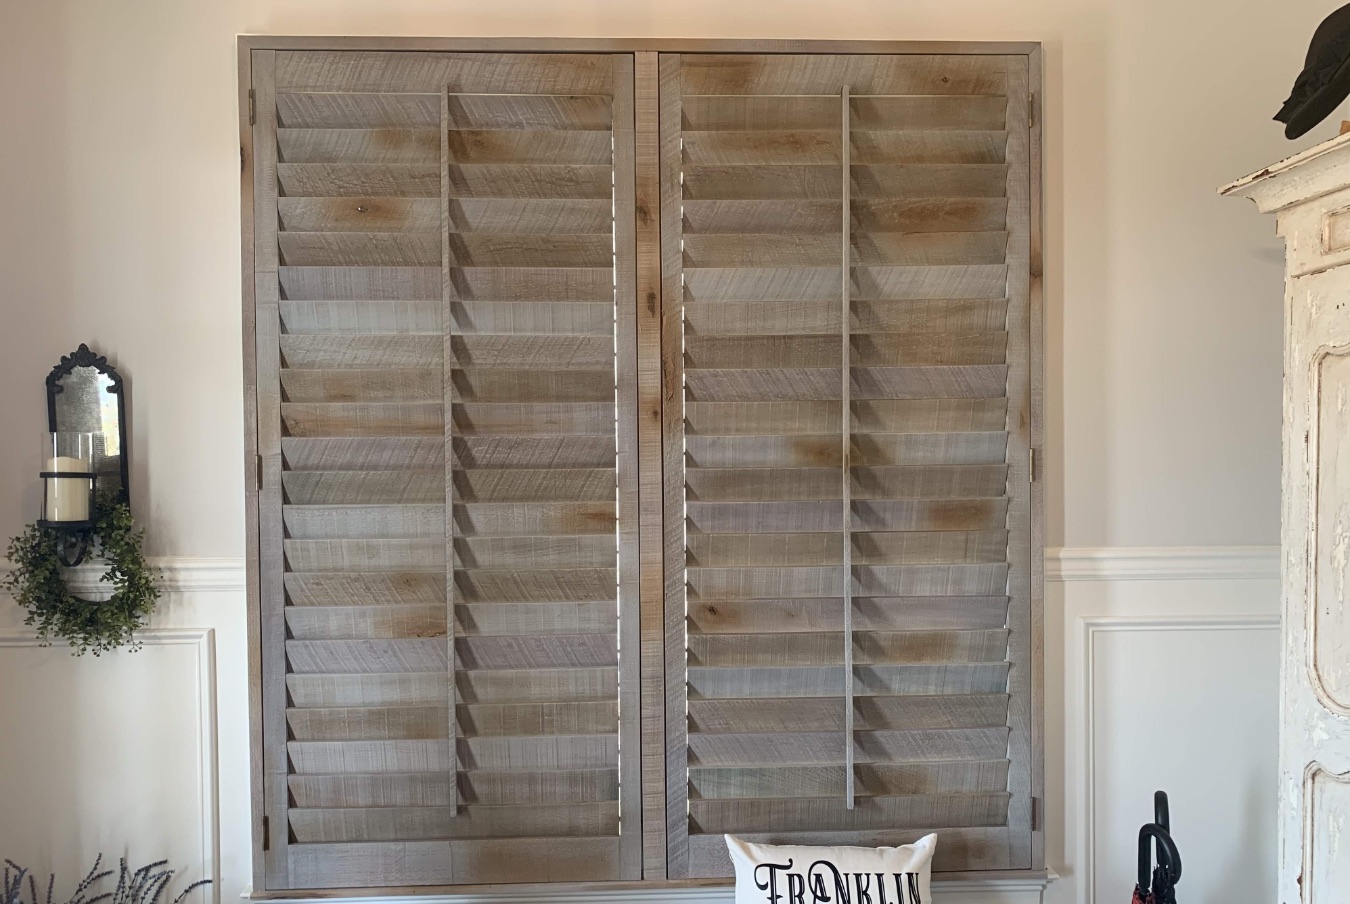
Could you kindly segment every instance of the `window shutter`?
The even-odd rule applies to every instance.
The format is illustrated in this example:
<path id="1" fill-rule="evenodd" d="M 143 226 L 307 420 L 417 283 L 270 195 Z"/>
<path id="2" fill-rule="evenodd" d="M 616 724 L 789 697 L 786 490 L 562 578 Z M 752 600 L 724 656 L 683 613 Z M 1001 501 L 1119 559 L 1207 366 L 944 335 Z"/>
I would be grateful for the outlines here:
<path id="1" fill-rule="evenodd" d="M 793 843 L 896 844 L 939 830 L 938 870 L 1031 868 L 1032 607 L 1028 61 L 1024 55 L 666 55 L 661 55 L 662 236 L 665 373 L 677 392 L 667 398 L 667 531 L 684 555 L 667 561 L 668 680 L 678 704 L 668 708 L 668 837 L 672 878 L 729 875 L 723 833 Z"/>
<path id="2" fill-rule="evenodd" d="M 895 845 L 938 830 L 938 871 L 1041 869 L 1039 687 L 1040 502 L 1030 455 L 1039 428 L 1036 132 L 1029 120 L 1039 58 L 1026 47 L 961 45 L 962 53 L 809 53 L 797 42 L 766 53 L 665 53 L 621 41 L 544 43 L 570 52 L 500 52 L 497 39 L 442 53 L 383 38 L 379 50 L 323 49 L 324 39 L 268 39 L 245 55 L 251 135 L 245 255 L 250 422 L 256 413 L 257 494 L 250 493 L 250 590 L 256 603 L 259 890 L 711 878 L 731 874 L 722 832 L 768 841 Z"/>
<path id="3" fill-rule="evenodd" d="M 268 830 L 267 888 L 358 887 L 640 878 L 641 861 L 637 764 L 619 753 L 637 750 L 636 520 L 631 55 L 255 51 L 255 241 L 264 782 Z"/>

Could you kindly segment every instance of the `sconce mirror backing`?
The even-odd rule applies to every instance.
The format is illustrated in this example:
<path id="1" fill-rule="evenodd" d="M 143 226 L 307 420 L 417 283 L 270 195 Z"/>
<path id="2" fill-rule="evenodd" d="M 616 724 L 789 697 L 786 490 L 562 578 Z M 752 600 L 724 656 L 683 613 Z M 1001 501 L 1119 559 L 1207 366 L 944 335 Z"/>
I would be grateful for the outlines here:
<path id="1" fill-rule="evenodd" d="M 46 378 L 49 432 L 99 434 L 104 439 L 95 442 L 92 471 L 97 475 L 100 493 L 107 489 L 115 490 L 120 501 L 129 502 L 128 453 L 126 404 L 122 378 L 103 356 L 97 355 L 82 343 L 76 351 L 62 359 Z"/>

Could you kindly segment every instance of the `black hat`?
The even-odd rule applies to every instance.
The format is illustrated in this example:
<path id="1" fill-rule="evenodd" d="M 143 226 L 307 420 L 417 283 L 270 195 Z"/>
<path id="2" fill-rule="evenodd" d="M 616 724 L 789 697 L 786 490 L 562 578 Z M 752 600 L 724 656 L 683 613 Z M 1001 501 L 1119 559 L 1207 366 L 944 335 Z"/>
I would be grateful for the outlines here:
<path id="1" fill-rule="evenodd" d="M 1296 80 L 1290 96 L 1274 119 L 1286 124 L 1285 134 L 1288 139 L 1295 139 L 1306 133 L 1333 112 L 1350 94 L 1350 5 L 1346 5 L 1332 13 L 1319 25 L 1314 34 L 1305 61 L 1305 67 Z"/>

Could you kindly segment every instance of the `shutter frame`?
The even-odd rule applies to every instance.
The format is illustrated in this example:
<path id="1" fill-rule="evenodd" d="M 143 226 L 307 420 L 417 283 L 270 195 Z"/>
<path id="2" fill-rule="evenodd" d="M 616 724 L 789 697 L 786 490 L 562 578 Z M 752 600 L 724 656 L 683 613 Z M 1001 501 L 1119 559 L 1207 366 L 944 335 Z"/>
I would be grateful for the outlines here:
<path id="1" fill-rule="evenodd" d="M 280 393 L 271 393 L 266 386 L 267 353 L 259 354 L 275 334 L 279 338 L 281 318 L 302 316 L 297 305 L 271 294 L 277 308 L 278 328 L 268 334 L 268 289 L 258 275 L 278 271 L 276 243 L 269 248 L 263 236 L 270 230 L 266 210 L 269 174 L 279 172 L 274 156 L 269 171 L 267 150 L 259 148 L 259 132 L 266 127 L 262 111 L 276 107 L 265 100 L 266 82 L 273 81 L 277 60 L 299 52 L 328 54 L 336 61 L 358 52 L 373 55 L 394 51 L 417 51 L 466 54 L 501 53 L 554 53 L 566 57 L 577 53 L 631 54 L 635 64 L 636 171 L 636 209 L 655 215 L 645 221 L 639 219 L 635 228 L 638 261 L 636 304 L 639 383 L 638 431 L 649 417 L 669 418 L 670 404 L 648 409 L 654 351 L 666 330 L 658 328 L 667 315 L 666 307 L 658 304 L 652 317 L 649 305 L 641 304 L 643 280 L 664 298 L 658 282 L 659 262 L 651 252 L 670 205 L 642 203 L 645 191 L 649 201 L 659 201 L 657 173 L 643 175 L 644 159 L 653 161 L 652 168 L 660 168 L 656 156 L 640 153 L 642 142 L 658 143 L 644 136 L 644 122 L 652 122 L 665 111 L 653 102 L 660 63 L 684 53 L 708 54 L 801 53 L 868 55 L 944 53 L 974 57 L 1003 55 L 1023 58 L 1027 73 L 1028 97 L 1039 93 L 1041 66 L 1039 45 L 1008 43 L 933 44 L 920 42 L 806 42 L 669 40 L 665 41 L 591 40 L 300 38 L 249 36 L 240 39 L 240 115 L 244 165 L 243 214 L 244 252 L 244 336 L 246 443 L 246 517 L 249 534 L 250 697 L 252 724 L 255 889 L 282 890 L 290 883 L 277 878 L 275 867 L 268 873 L 279 848 L 284 849 L 289 837 L 284 817 L 279 824 L 271 822 L 269 807 L 285 797 L 284 786 L 268 791 L 264 765 L 267 745 L 263 740 L 265 724 L 273 724 L 269 736 L 278 737 L 277 719 L 264 698 L 290 693 L 285 684 L 274 681 L 276 660 L 285 663 L 284 647 L 278 654 L 275 630 L 269 644 L 265 624 L 268 617 L 262 564 L 268 555 L 264 542 L 266 495 L 269 486 L 279 495 L 284 489 L 280 473 L 269 473 L 264 444 L 268 441 L 263 412 L 268 404 L 280 404 Z M 649 576 L 654 570 L 661 585 L 675 580 L 671 573 L 684 567 L 669 566 L 675 554 L 671 548 L 660 548 L 667 532 L 656 530 L 657 546 L 647 540 L 652 535 L 651 508 L 645 501 L 639 514 L 650 519 L 639 546 L 642 618 L 639 627 L 642 652 L 641 679 L 643 719 L 647 721 L 640 743 L 643 750 L 643 863 L 647 878 L 660 878 L 661 868 L 707 856 L 707 846 L 691 850 L 688 839 L 663 846 L 661 836 L 668 833 L 677 839 L 681 833 L 674 824 L 686 822 L 669 809 L 662 813 L 681 779 L 671 773 L 683 767 L 683 755 L 676 756 L 671 744 L 663 751 L 655 739 L 660 713 L 653 710 L 652 701 L 674 702 L 656 677 L 667 671 L 671 660 L 683 657 L 684 615 L 665 606 L 665 588 L 656 589 L 656 601 Z M 1043 799 L 1044 783 L 1041 749 L 1043 742 L 1043 683 L 1040 639 L 1043 635 L 1042 593 L 1043 565 L 1036 554 L 1043 548 L 1043 479 L 1035 479 L 1028 499 L 1031 511 L 1028 613 L 1030 651 L 1026 661 L 1025 678 L 1030 690 L 1026 698 L 1026 743 L 1029 753 L 1027 780 L 1034 799 Z M 1032 119 L 1026 104 L 1021 106 L 1025 113 L 1029 177 L 1028 188 L 1029 227 L 1027 313 L 1031 325 L 1029 346 L 1030 400 L 1029 448 L 1033 450 L 1041 446 L 1043 393 L 1040 325 L 1043 309 L 1041 278 L 1040 115 Z M 407 885 L 460 888 L 464 885 L 445 886 L 445 875 L 427 864 L 452 854 L 443 842 L 392 843 L 401 845 L 400 857 L 410 864 Z M 992 626 L 993 609 L 976 598 L 964 598 L 952 613 L 940 613 L 926 606 L 912 610 L 934 627 L 956 623 Z M 965 855 L 989 846 L 988 830 L 971 828 L 952 833 L 938 869 L 968 871 Z M 317 462 L 332 452 L 334 444 L 297 437 L 286 441 L 285 455 L 303 455 Z M 1042 827 L 1033 825 L 1026 860 L 1031 874 L 1043 875 L 1044 843 Z M 651 463 L 669 458 L 661 444 L 638 439 L 639 472 L 651 473 Z M 799 612 L 812 619 L 823 615 L 813 599 L 779 601 L 777 612 Z M 329 256 L 304 262 L 312 266 L 332 265 L 335 255 L 345 253 L 340 244 L 303 249 L 308 254 Z M 682 715 L 663 705 L 665 735 L 682 735 L 687 727 Z M 963 316 L 972 324 L 995 313 L 981 300 L 965 304 Z M 431 417 L 436 413 L 395 410 L 386 404 L 387 411 L 364 410 L 361 416 Z M 946 240 L 925 240 L 925 247 L 905 251 L 916 263 L 930 255 Z M 457 302 L 457 315 L 499 316 L 480 304 Z M 859 264 L 878 265 L 885 259 L 870 259 L 868 254 L 896 254 L 895 249 L 855 249 Z M 311 149 L 318 137 L 297 134 L 286 138 L 284 148 Z M 895 630 L 891 620 L 878 621 L 870 614 L 858 630 Z M 661 383 L 657 364 L 658 386 L 668 386 L 669 376 L 683 370 L 681 360 L 672 364 L 668 353 L 663 363 L 667 381 Z M 855 299 L 855 316 L 875 317 L 874 302 Z M 410 436 L 398 453 L 414 461 L 423 454 Z M 314 310 L 313 316 L 349 317 L 334 301 L 324 311 Z M 792 316 L 817 316 L 808 310 L 812 302 L 791 303 Z M 878 149 L 863 146 L 857 163 L 870 163 Z M 654 751 L 670 754 L 669 770 L 652 761 Z M 397 303 L 408 316 L 423 316 L 414 312 L 423 302 Z M 689 617 L 713 625 L 709 618 L 722 618 L 691 609 Z M 560 874 L 555 878 L 567 884 L 587 880 L 581 876 Z M 415 198 L 404 204 L 408 216 L 419 215 Z M 285 612 L 272 612 L 271 625 L 285 624 Z M 380 688 L 363 684 L 352 688 L 362 693 L 378 693 Z M 744 304 L 739 311 L 728 311 L 724 316 L 753 316 Z M 474 216 L 501 216 L 486 208 L 476 208 Z M 510 884 L 514 879 L 500 874 L 489 881 Z M 669 506 L 662 506 L 658 516 L 670 521 Z M 650 498 L 651 488 L 642 476 L 644 499 Z M 1022 469 L 1030 472 L 1032 465 L 1029 449 Z M 342 85 L 313 86 L 322 90 L 340 90 Z M 316 689 L 307 682 L 300 687 L 307 694 Z M 270 531 L 273 538 L 280 538 L 280 525 Z M 679 882 L 679 873 L 672 868 L 669 878 Z M 921 315 L 917 311 L 905 322 L 916 322 Z M 337 878 L 352 879 L 357 875 L 349 871 Z M 754 249 L 739 249 L 735 254 L 752 254 Z M 459 619 L 446 619 L 452 631 Z M 957 416 L 954 411 L 941 414 L 946 419 Z M 264 845 L 264 825 L 271 829 Z M 648 255 L 646 265 L 640 260 L 646 248 Z M 453 557 L 446 564 L 447 571 L 453 570 Z M 661 863 L 667 851 L 672 852 L 667 863 Z M 468 406 L 476 403 L 455 401 L 456 405 Z M 481 852 L 470 855 L 481 863 Z M 643 89 L 644 69 L 649 85 Z M 826 623 L 819 630 L 832 630 Z M 654 791 L 653 784 L 666 787 Z M 283 715 L 280 731 L 285 732 Z M 871 415 L 858 413 L 864 420 Z M 447 643 L 447 656 L 453 647 Z M 523 855 L 525 848 L 515 845 Z"/>
<path id="2" fill-rule="evenodd" d="M 252 728 L 262 740 L 258 768 L 261 773 L 261 793 L 255 793 L 255 804 L 260 801 L 268 830 L 266 848 L 260 860 L 265 888 L 287 887 L 286 870 L 289 834 L 270 831 L 272 826 L 286 826 L 285 683 L 284 567 L 281 460 L 280 315 L 277 265 L 276 176 L 275 50 L 254 50 L 251 55 L 252 80 L 249 115 L 253 141 L 253 267 L 244 277 L 253 290 L 252 317 L 255 335 L 257 455 L 260 465 L 257 495 L 260 668 L 260 717 Z"/>

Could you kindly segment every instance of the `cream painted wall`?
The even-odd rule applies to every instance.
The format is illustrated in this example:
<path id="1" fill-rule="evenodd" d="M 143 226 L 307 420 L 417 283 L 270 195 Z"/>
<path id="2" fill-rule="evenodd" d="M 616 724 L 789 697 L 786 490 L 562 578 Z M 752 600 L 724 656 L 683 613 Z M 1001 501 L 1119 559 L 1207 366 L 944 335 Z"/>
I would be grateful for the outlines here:
<path id="1" fill-rule="evenodd" d="M 42 378 L 58 356 L 85 340 L 111 356 L 132 382 L 133 478 L 138 515 L 150 526 L 152 552 L 169 557 L 237 557 L 243 553 L 235 34 L 243 32 L 367 34 L 756 37 L 1043 40 L 1045 51 L 1049 542 L 1070 547 L 1226 547 L 1276 543 L 1280 413 L 1280 252 L 1270 221 L 1212 192 L 1217 185 L 1336 132 L 1332 122 L 1290 147 L 1270 121 L 1300 65 L 1308 35 L 1333 2 L 1236 0 L 696 0 L 658 5 L 646 0 L 0 0 L 0 202 L 0 537 L 34 517 Z M 1185 805 L 1192 899 L 1269 900 L 1274 864 L 1252 855 L 1248 888 L 1198 884 L 1269 844 L 1273 758 L 1275 656 L 1261 636 L 1278 608 L 1275 580 L 1235 580 L 1202 549 L 1179 559 L 1191 580 L 1129 580 L 1132 559 L 1107 550 L 1107 569 L 1091 581 L 1052 586 L 1047 608 L 1047 806 L 1051 863 L 1065 876 L 1046 897 L 1057 904 L 1122 901 L 1120 840 L 1146 816 L 1153 785 L 1200 790 Z M 194 868 L 219 867 L 225 900 L 248 884 L 246 716 L 242 593 L 197 590 L 170 595 L 158 626 L 212 642 L 216 660 L 203 678 L 185 640 L 96 663 L 0 642 L 0 796 L 21 818 L 0 819 L 0 854 L 71 868 L 90 850 L 131 839 L 133 856 L 171 854 Z M 1149 698 L 1120 663 L 1140 657 L 1178 680 L 1181 705 L 1158 724 L 1178 745 L 1154 766 L 1127 731 Z M 173 684 L 215 681 L 217 782 L 195 773 L 202 701 Z M 126 810 L 130 790 L 161 781 L 162 793 L 150 806 Z M 947 898 L 968 903 L 1029 900 L 1007 891 Z M 220 851 L 191 862 L 214 818 Z M 74 751 L 46 757 L 47 738 L 81 740 Z M 1211 701 L 1219 705 L 1203 720 L 1187 716 Z M 83 727 L 98 728 L 100 744 L 81 741 Z"/>
<path id="2" fill-rule="evenodd" d="M 35 511 L 36 438 L 42 424 L 41 376 L 60 354 L 87 339 L 121 363 L 132 383 L 134 482 L 139 511 L 153 525 L 152 548 L 173 555 L 238 555 L 242 552 L 237 125 L 234 36 L 240 32 L 480 35 L 609 35 L 1042 40 L 1046 48 L 1048 464 L 1051 542 L 1075 546 L 1274 543 L 1277 535 L 1280 297 L 1276 242 L 1271 224 L 1214 195 L 1214 187 L 1288 152 L 1272 116 L 1301 64 L 1308 34 L 1330 5 L 1326 0 L 1292 0 L 1275 7 L 1261 0 L 702 0 L 451 0 L 120 0 L 6 0 L 0 40 L 0 115 L 7 136 L 0 176 L 0 272 L 4 272 L 0 366 L 7 428 L 0 433 L 0 533 L 11 533 Z M 1335 133 L 1326 123 L 1301 146 Z"/>

